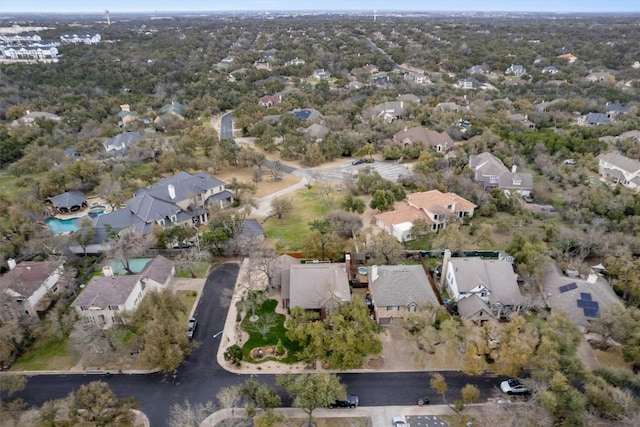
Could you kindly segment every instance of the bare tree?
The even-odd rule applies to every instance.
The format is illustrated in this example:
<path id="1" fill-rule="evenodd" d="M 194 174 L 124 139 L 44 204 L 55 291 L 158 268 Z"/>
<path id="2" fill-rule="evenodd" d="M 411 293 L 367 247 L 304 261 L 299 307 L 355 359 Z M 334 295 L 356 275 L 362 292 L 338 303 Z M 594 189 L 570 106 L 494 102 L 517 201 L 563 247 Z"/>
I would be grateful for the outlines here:
<path id="1" fill-rule="evenodd" d="M 122 265 L 128 274 L 133 274 L 130 264 L 131 259 L 141 254 L 145 248 L 147 248 L 149 243 L 147 237 L 133 229 L 127 228 L 119 232 L 107 231 L 109 236 L 107 240 L 110 246 L 109 255 L 122 263 Z"/>
<path id="2" fill-rule="evenodd" d="M 215 409 L 213 402 L 209 401 L 203 403 L 191 404 L 186 398 L 182 404 L 175 402 L 171 407 L 168 423 L 169 427 L 199 427 L 204 420 L 209 416 L 214 413 Z"/>

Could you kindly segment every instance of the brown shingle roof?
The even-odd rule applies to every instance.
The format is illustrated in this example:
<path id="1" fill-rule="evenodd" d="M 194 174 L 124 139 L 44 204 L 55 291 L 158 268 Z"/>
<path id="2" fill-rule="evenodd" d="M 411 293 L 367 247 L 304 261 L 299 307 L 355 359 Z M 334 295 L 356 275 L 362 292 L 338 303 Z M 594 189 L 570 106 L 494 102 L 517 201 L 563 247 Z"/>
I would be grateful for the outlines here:
<path id="1" fill-rule="evenodd" d="M 0 277 L 0 290 L 10 289 L 26 298 L 32 296 L 36 291 L 52 273 L 64 263 L 60 262 L 52 261 L 39 262 L 29 261 L 21 263 L 5 274 Z"/>
<path id="2" fill-rule="evenodd" d="M 138 275 L 127 275 L 129 276 L 99 277 L 92 278 L 85 288 L 71 305 L 75 307 L 94 307 L 103 309 L 110 305 L 120 305 L 124 304 L 136 285 L 141 276 Z"/>

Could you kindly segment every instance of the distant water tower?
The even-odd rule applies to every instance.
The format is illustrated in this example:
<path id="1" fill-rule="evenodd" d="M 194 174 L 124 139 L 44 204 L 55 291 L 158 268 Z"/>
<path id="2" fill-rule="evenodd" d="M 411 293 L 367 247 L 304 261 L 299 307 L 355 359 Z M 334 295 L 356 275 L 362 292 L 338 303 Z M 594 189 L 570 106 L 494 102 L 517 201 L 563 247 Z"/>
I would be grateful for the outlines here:
<path id="1" fill-rule="evenodd" d="M 107 23 L 109 27 L 110 25 L 110 12 L 107 8 L 107 10 L 105 10 L 105 14 L 107 19 Z"/>
<path id="2" fill-rule="evenodd" d="M 374 22 L 376 22 L 377 18 L 377 11 L 375 10 L 374 9 L 373 14 Z"/>

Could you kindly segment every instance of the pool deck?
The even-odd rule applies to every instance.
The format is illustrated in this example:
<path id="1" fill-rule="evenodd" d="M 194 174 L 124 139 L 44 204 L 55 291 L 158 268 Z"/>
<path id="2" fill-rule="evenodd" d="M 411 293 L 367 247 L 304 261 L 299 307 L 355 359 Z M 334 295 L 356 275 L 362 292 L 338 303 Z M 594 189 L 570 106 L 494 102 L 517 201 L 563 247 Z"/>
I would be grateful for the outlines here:
<path id="1" fill-rule="evenodd" d="M 112 210 L 108 203 L 100 196 L 95 196 L 97 197 L 87 198 L 87 203 L 88 207 L 78 211 L 65 214 L 57 213 L 51 216 L 60 220 L 75 219 L 80 218 L 88 215 L 91 211 L 95 209 L 99 206 L 104 207 L 103 213 L 108 213 L 112 211 Z"/>

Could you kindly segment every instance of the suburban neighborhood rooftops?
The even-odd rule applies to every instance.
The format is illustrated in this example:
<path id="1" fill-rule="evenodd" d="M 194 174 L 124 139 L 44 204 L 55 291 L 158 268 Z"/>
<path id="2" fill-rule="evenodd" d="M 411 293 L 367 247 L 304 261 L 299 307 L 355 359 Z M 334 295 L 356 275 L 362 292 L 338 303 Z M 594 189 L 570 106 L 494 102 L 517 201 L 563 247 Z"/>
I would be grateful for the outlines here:
<path id="1" fill-rule="evenodd" d="M 5 291 L 8 289 L 26 298 L 30 297 L 43 283 L 43 282 L 61 266 L 63 262 L 49 261 L 38 262 L 34 261 L 22 262 L 0 277 L 0 290 Z"/>
<path id="2" fill-rule="evenodd" d="M 79 191 L 70 191 L 49 198 L 48 200 L 57 208 L 66 208 L 68 209 L 74 206 L 79 206 L 86 202 L 86 198 L 85 194 Z"/>
<path id="3" fill-rule="evenodd" d="M 292 264 L 289 269 L 290 294 L 289 296 L 291 308 L 298 306 L 304 309 L 318 309 L 347 302 L 351 300 L 348 278 L 345 265 L 344 263 L 331 264 L 327 263 L 309 263 L 305 264 Z"/>
<path id="4" fill-rule="evenodd" d="M 418 306 L 430 302 L 436 305 L 440 304 L 429 282 L 426 274 L 422 265 L 381 265 L 381 266 L 369 267 L 369 275 L 370 279 L 369 286 L 375 304 L 379 306 L 406 306 L 413 303 Z M 376 272 L 373 271 L 375 267 Z"/>
<path id="5" fill-rule="evenodd" d="M 450 261 L 455 271 L 458 288 L 461 293 L 465 293 L 470 291 L 479 285 L 483 285 L 491 291 L 489 298 L 492 304 L 501 303 L 504 305 L 517 305 L 522 299 L 517 283 L 517 276 L 513 270 L 513 266 L 509 262 L 497 260 L 486 260 L 475 257 L 466 257 L 462 258 L 451 258 Z"/>

